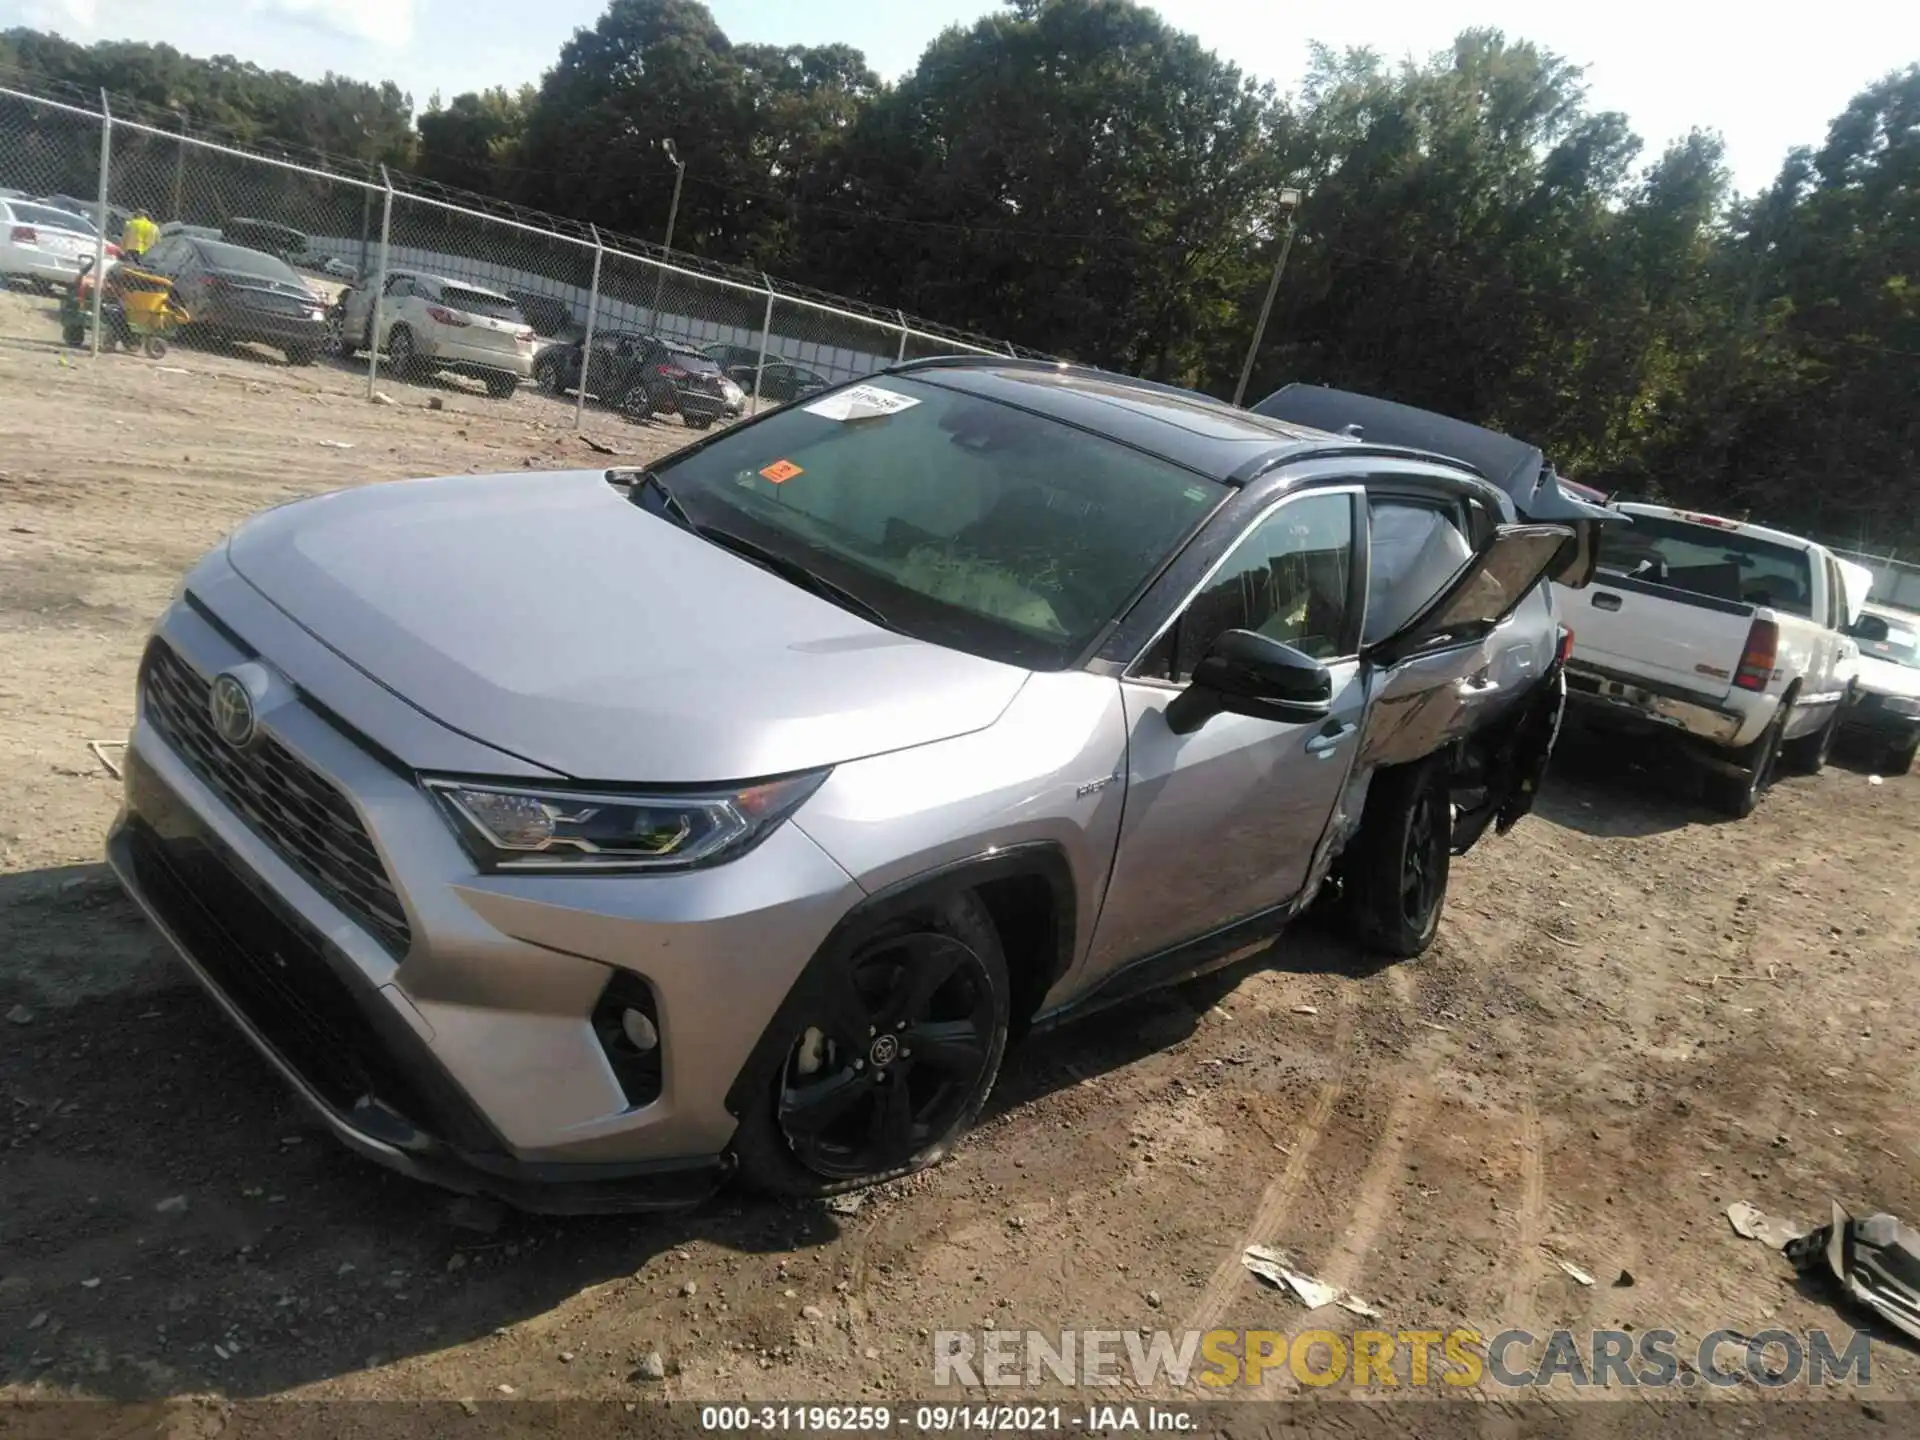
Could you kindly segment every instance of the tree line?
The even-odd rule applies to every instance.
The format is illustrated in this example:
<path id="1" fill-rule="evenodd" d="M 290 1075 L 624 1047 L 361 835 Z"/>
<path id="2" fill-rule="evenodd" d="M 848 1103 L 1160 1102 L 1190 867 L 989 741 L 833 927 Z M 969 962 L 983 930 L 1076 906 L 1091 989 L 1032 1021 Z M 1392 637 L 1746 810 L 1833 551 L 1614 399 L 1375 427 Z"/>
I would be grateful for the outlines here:
<path id="1" fill-rule="evenodd" d="M 647 237 L 662 232 L 676 174 L 662 141 L 686 164 L 674 246 L 1084 361 L 1229 396 L 1285 229 L 1280 192 L 1298 190 L 1294 243 L 1249 395 L 1297 378 L 1369 391 L 1504 428 L 1543 445 L 1565 472 L 1603 488 L 1704 506 L 1880 546 L 1920 546 L 1920 65 L 1907 65 L 1866 88 L 1756 196 L 1733 194 L 1719 137 L 1703 128 L 1650 155 L 1622 115 L 1590 107 L 1578 64 L 1492 30 L 1469 30 L 1424 62 L 1321 49 L 1297 94 L 1257 81 L 1132 0 L 1025 0 L 937 37 L 898 83 L 882 83 L 855 47 L 733 43 L 699 0 L 614 0 L 594 26 L 578 30 L 537 84 L 413 103 L 400 89 L 329 76 L 318 82 L 144 44 L 78 45 L 27 30 L 0 33 L 0 67 L 133 97 L 246 141 L 294 143 L 347 163 L 399 165 L 434 181 Z"/>

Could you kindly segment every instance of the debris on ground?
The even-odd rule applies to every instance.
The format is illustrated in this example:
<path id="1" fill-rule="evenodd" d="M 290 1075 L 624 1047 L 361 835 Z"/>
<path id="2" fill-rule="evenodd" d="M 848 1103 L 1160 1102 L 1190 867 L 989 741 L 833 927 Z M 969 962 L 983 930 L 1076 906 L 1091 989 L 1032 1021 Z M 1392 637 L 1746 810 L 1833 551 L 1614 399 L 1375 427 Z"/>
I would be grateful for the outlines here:
<path id="1" fill-rule="evenodd" d="M 1300 1004 L 1292 1007 L 1292 1013 L 1304 1015 L 1316 1016 L 1320 1013 L 1316 1005 L 1309 1004 Z"/>
<path id="2" fill-rule="evenodd" d="M 382 405 L 390 406 L 395 403 L 391 397 L 384 392 L 375 391 L 370 398 L 372 403 Z"/>
<path id="3" fill-rule="evenodd" d="M 666 1366 L 662 1356 L 658 1350 L 648 1352 L 634 1372 L 632 1378 L 646 1382 L 658 1382 L 664 1380 L 666 1375 Z"/>
<path id="4" fill-rule="evenodd" d="M 32 1024 L 35 1018 L 34 1014 L 25 1004 L 16 1004 L 7 1013 L 6 1018 L 10 1023 L 21 1026 Z"/>
<path id="5" fill-rule="evenodd" d="M 855 1192 L 833 1197 L 827 1201 L 826 1207 L 828 1211 L 836 1215 L 849 1217 L 857 1214 L 866 1202 L 863 1194 Z"/>
<path id="6" fill-rule="evenodd" d="M 1770 1217 L 1749 1202 L 1739 1201 L 1729 1206 L 1726 1215 L 1735 1232 L 1744 1238 L 1759 1240 L 1774 1250 L 1783 1250 L 1788 1243 L 1808 1234 L 1809 1227 L 1799 1222 Z"/>
<path id="7" fill-rule="evenodd" d="M 427 409 L 433 411 L 441 411 L 445 409 L 445 402 L 443 397 L 436 395 L 428 397 L 426 404 Z"/>
<path id="8" fill-rule="evenodd" d="M 182 1193 L 164 1198 L 155 1204 L 155 1212 L 161 1214 L 173 1214 L 184 1213 L 188 1208 L 188 1197 Z"/>
<path id="9" fill-rule="evenodd" d="M 123 779 L 123 772 L 119 764 L 104 752 L 108 749 L 124 750 L 127 746 L 125 741 L 105 741 L 91 740 L 87 742 L 89 749 L 115 779 Z"/>
<path id="10" fill-rule="evenodd" d="M 324 438 L 320 438 L 314 442 L 321 447 L 342 450 L 350 450 L 354 448 L 354 443 Z"/>
<path id="11" fill-rule="evenodd" d="M 597 453 L 612 456 L 621 453 L 617 448 L 588 435 L 583 434 L 579 437 L 586 446 Z"/>
<path id="12" fill-rule="evenodd" d="M 1632 1288 L 1635 1284 L 1635 1278 L 1629 1271 L 1622 1269 L 1613 1283 L 1613 1288 Z"/>
<path id="13" fill-rule="evenodd" d="M 1920 1234 L 1884 1211 L 1855 1220 L 1837 1200 L 1832 1202 L 1831 1222 L 1789 1242 L 1783 1249 L 1787 1258 L 1801 1274 L 1824 1272 L 1832 1278 L 1846 1297 L 1871 1310 L 1915 1340 L 1920 1340 Z"/>
<path id="14" fill-rule="evenodd" d="M 1243 1264 L 1255 1276 L 1278 1288 L 1290 1291 L 1310 1310 L 1322 1308 L 1337 1301 L 1343 1293 L 1339 1288 L 1289 1268 L 1289 1257 L 1283 1252 L 1267 1246 L 1248 1246 L 1243 1253 Z"/>
<path id="15" fill-rule="evenodd" d="M 1556 1257 L 1556 1263 L 1560 1269 L 1577 1283 L 1583 1286 L 1590 1287 L 1596 1284 L 1593 1276 L 1568 1261 Z"/>
<path id="16" fill-rule="evenodd" d="M 454 1200 L 447 1209 L 446 1220 L 457 1228 L 491 1236 L 500 1229 L 505 1219 L 505 1207 L 497 1202 L 473 1196 L 463 1196 Z"/>

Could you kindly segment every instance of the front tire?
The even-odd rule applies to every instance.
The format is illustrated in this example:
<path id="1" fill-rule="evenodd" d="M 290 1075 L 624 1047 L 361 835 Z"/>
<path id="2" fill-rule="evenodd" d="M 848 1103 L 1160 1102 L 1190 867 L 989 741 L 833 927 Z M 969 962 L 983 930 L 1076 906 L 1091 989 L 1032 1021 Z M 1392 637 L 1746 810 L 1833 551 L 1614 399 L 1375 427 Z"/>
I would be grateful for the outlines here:
<path id="1" fill-rule="evenodd" d="M 1806 775 L 1817 775 L 1824 769 L 1830 755 L 1839 726 L 1840 712 L 1837 708 L 1834 716 L 1818 731 L 1795 740 L 1783 742 L 1780 749 L 1780 763 L 1795 773 Z"/>
<path id="2" fill-rule="evenodd" d="M 651 393 L 643 381 L 630 386 L 622 394 L 618 403 L 619 410 L 629 421 L 638 423 L 650 421 L 654 413 Z"/>
<path id="3" fill-rule="evenodd" d="M 1009 1036 L 1011 989 L 1000 938 L 984 906 L 970 893 L 889 924 L 847 946 L 835 946 L 814 959 L 774 1023 L 781 1027 L 773 1069 L 751 1093 L 734 1146 L 744 1177 L 757 1188 L 782 1195 L 823 1197 L 916 1172 L 939 1161 L 979 1116 L 997 1075 Z"/>
<path id="4" fill-rule="evenodd" d="M 389 333 L 386 347 L 390 369 L 397 378 L 410 381 L 417 377 L 420 367 L 414 340 L 409 329 L 403 325 L 396 325 Z"/>
<path id="5" fill-rule="evenodd" d="M 1396 958 L 1412 958 L 1424 953 L 1436 936 L 1444 907 L 1452 847 L 1452 806 L 1444 775 L 1437 763 L 1428 762 L 1380 771 L 1371 782 L 1360 829 L 1343 866 L 1343 893 L 1356 939 L 1366 948 Z"/>

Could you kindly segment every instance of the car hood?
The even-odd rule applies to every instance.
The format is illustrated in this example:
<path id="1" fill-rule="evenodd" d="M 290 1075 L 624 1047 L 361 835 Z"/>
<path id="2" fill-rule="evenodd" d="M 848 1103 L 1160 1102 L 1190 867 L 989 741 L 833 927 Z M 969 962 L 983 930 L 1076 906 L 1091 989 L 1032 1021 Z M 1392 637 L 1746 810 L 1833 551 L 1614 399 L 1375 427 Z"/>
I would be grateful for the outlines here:
<path id="1" fill-rule="evenodd" d="M 1920 670 L 1862 653 L 1859 659 L 1858 680 L 1860 688 L 1869 693 L 1890 696 L 1920 697 Z"/>
<path id="2" fill-rule="evenodd" d="M 250 584 L 348 661 L 446 727 L 582 781 L 701 783 L 773 776 L 949 738 L 993 724 L 1025 682 L 1026 671 L 882 629 L 630 503 L 595 471 L 460 477 L 369 486 L 297 502 L 254 518 L 230 538 L 228 559 Z"/>

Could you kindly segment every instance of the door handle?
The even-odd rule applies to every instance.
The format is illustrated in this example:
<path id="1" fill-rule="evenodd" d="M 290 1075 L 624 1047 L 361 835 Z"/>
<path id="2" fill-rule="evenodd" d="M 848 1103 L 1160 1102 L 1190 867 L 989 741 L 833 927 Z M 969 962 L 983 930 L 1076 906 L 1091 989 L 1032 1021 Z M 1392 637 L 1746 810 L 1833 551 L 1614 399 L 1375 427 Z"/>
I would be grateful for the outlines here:
<path id="1" fill-rule="evenodd" d="M 1622 608 L 1622 601 L 1620 596 L 1611 592 L 1597 591 L 1591 595 L 1591 604 L 1595 608 L 1607 611 L 1616 612 Z"/>
<path id="2" fill-rule="evenodd" d="M 1358 731 L 1357 723 L 1330 724 L 1306 742 L 1305 749 L 1309 753 L 1323 758 L 1332 754 L 1340 745 Z"/>
<path id="3" fill-rule="evenodd" d="M 1463 680 L 1457 685 L 1457 692 L 1464 699 L 1474 699 L 1494 694 L 1501 689 L 1500 682 L 1488 679 L 1479 678 Z"/>

